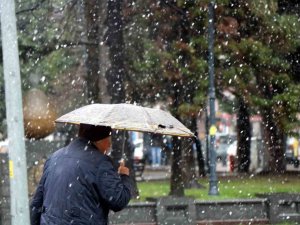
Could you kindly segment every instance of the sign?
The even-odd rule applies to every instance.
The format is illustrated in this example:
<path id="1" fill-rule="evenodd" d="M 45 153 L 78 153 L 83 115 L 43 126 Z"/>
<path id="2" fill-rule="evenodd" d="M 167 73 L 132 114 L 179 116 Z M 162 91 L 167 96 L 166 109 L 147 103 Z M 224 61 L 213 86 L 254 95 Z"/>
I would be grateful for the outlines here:
<path id="1" fill-rule="evenodd" d="M 9 176 L 10 178 L 14 178 L 14 172 L 13 161 L 11 160 L 9 160 Z"/>
<path id="2" fill-rule="evenodd" d="M 209 130 L 209 135 L 211 136 L 215 136 L 217 132 L 217 127 L 214 125 L 212 125 Z"/>

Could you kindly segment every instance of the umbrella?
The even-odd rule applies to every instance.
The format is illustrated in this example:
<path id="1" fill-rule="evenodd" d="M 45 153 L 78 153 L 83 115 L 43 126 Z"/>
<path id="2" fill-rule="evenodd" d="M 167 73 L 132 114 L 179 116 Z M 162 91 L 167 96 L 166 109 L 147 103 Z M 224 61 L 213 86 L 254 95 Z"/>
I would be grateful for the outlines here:
<path id="1" fill-rule="evenodd" d="M 60 123 L 82 124 L 86 124 L 102 126 L 108 126 L 116 130 L 121 130 L 156 133 L 166 135 L 186 137 L 192 137 L 195 135 L 178 120 L 169 113 L 163 110 L 139 106 L 131 104 L 121 103 L 123 104 L 93 104 L 84 106 L 68 113 L 58 118 L 55 122 Z"/>

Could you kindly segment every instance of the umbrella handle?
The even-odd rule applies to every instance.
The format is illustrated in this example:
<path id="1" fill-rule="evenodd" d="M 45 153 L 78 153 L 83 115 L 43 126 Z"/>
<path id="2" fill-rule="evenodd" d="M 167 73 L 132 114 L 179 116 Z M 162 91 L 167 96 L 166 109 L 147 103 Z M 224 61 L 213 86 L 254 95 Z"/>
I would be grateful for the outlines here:
<path id="1" fill-rule="evenodd" d="M 120 161 L 123 159 L 125 162 L 124 158 L 126 158 L 125 153 L 124 155 L 125 143 L 125 134 L 126 130 L 123 130 L 123 142 L 122 146 L 121 157 L 122 157 Z"/>
<path id="2" fill-rule="evenodd" d="M 120 166 L 125 166 L 125 160 L 126 159 L 122 158 L 119 160 Z"/>

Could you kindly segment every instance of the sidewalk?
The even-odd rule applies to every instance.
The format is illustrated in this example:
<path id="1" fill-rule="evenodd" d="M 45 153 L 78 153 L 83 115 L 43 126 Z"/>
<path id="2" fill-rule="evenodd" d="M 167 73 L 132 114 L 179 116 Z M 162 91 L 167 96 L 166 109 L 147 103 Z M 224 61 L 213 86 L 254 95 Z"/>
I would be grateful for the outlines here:
<path id="1" fill-rule="evenodd" d="M 170 178 L 171 174 L 171 168 L 169 165 L 165 166 L 152 167 L 151 165 L 146 165 L 142 177 L 137 177 L 137 181 L 141 181 L 158 180 L 166 180 Z"/>
<path id="2" fill-rule="evenodd" d="M 170 165 L 164 166 L 153 167 L 150 165 L 146 165 L 142 177 L 137 177 L 137 181 L 163 180 L 167 180 L 170 179 L 171 173 L 171 167 Z M 216 168 L 217 176 L 220 177 L 227 177 L 234 176 L 237 174 L 228 172 L 226 166 L 222 165 L 222 163 L 221 162 L 217 162 Z M 294 168 L 293 165 L 287 165 L 287 171 L 290 172 L 300 172 L 300 167 L 298 168 Z"/>
<path id="3" fill-rule="evenodd" d="M 171 173 L 171 166 L 169 165 L 163 166 L 153 167 L 150 165 L 146 165 L 142 177 L 137 177 L 137 181 L 141 181 L 158 180 L 165 180 L 170 179 Z M 227 172 L 226 171 L 226 167 L 222 166 L 222 163 L 217 163 L 217 167 L 216 168 L 218 175 L 219 176 L 224 176 L 229 175 L 227 176 L 231 176 L 233 175 Z"/>

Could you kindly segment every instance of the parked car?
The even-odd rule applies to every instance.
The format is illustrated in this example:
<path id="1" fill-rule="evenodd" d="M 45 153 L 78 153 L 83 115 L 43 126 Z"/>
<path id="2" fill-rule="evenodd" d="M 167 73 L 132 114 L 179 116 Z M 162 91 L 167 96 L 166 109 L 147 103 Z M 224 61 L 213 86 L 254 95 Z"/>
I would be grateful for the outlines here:
<path id="1" fill-rule="evenodd" d="M 227 154 L 228 148 L 236 139 L 236 137 L 231 135 L 225 134 L 227 135 L 220 135 L 216 137 L 216 152 L 217 160 L 220 160 L 225 166 L 227 163 Z"/>

